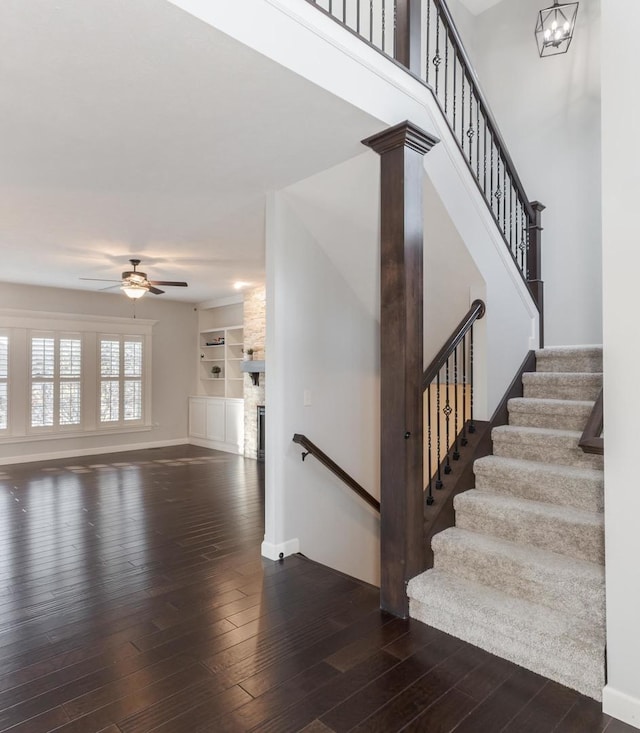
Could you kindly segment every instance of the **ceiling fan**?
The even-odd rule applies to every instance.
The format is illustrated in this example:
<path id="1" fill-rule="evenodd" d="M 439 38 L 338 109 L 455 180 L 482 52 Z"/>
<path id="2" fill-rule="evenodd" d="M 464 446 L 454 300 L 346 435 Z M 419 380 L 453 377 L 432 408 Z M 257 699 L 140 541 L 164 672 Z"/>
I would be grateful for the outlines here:
<path id="1" fill-rule="evenodd" d="M 136 269 L 141 261 L 138 259 L 130 259 L 133 270 L 123 272 L 121 281 L 95 278 L 79 278 L 82 280 L 87 280 L 107 282 L 119 282 L 120 284 L 107 289 L 120 287 L 129 298 L 138 299 L 145 295 L 148 292 L 158 295 L 166 292 L 155 286 L 167 286 L 186 287 L 189 285 L 185 282 L 169 281 L 155 281 L 147 279 L 147 274 Z"/>

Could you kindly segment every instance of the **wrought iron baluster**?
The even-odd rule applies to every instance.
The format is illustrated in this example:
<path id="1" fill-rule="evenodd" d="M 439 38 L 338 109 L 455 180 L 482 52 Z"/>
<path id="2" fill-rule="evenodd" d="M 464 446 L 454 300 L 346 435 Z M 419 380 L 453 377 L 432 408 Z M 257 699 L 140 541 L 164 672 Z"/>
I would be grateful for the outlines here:
<path id="1" fill-rule="evenodd" d="M 467 436 L 467 366 L 466 351 L 467 335 L 466 333 L 462 340 L 462 381 L 463 391 L 462 395 L 463 405 L 463 425 L 461 443 L 463 447 L 467 445 L 468 441 Z"/>
<path id="2" fill-rule="evenodd" d="M 453 80 L 453 124 L 454 138 L 455 136 L 456 125 L 457 103 L 457 53 L 454 53 Z"/>
<path id="3" fill-rule="evenodd" d="M 357 14 L 356 23 L 356 31 L 360 36 L 361 16 L 360 0 L 356 0 L 356 10 Z"/>
<path id="4" fill-rule="evenodd" d="M 370 7 L 369 30 L 369 38 L 370 42 L 373 42 L 373 21 L 374 17 L 373 8 L 373 0 L 370 0 Z"/>
<path id="5" fill-rule="evenodd" d="M 431 8 L 432 0 L 427 0 L 426 25 L 426 61 L 425 78 L 428 85 L 430 81 L 430 45 L 431 23 Z"/>
<path id="6" fill-rule="evenodd" d="M 450 384 L 450 357 L 446 359 L 445 370 L 445 405 L 443 409 L 443 413 L 445 416 L 445 428 L 446 454 L 444 470 L 444 474 L 450 474 L 452 470 L 450 463 L 450 459 L 449 455 L 450 451 L 450 417 L 452 410 L 450 402 L 450 396 L 449 392 Z"/>
<path id="7" fill-rule="evenodd" d="M 470 412 L 469 433 L 475 433 L 474 412 L 474 376 L 473 378 L 474 370 L 474 328 L 472 323 L 469 333 L 470 334 L 469 349 L 469 365 L 470 399 Z"/>
<path id="8" fill-rule="evenodd" d="M 483 114 L 483 175 L 483 192 L 486 199 L 487 193 L 487 126 L 486 119 Z"/>
<path id="9" fill-rule="evenodd" d="M 346 12 L 347 4 L 347 0 L 343 0 L 343 23 L 347 24 L 347 16 Z"/>
<path id="10" fill-rule="evenodd" d="M 462 70 L 461 95 L 461 118 L 460 141 L 460 146 L 464 155 L 464 135 L 465 113 L 465 80 L 466 74 L 464 68 Z"/>
<path id="11" fill-rule="evenodd" d="M 436 39 L 435 37 L 436 44 L 435 57 L 434 55 L 433 63 L 435 67 L 435 93 L 438 97 L 439 85 L 439 67 L 441 62 L 440 51 L 440 16 L 441 15 L 437 14 L 436 21 Z"/>
<path id="12" fill-rule="evenodd" d="M 500 207 L 501 203 L 502 193 L 500 186 L 501 178 L 501 166 L 500 168 L 501 159 L 499 150 L 497 150 L 497 176 L 496 180 L 498 188 L 495 193 L 495 197 L 497 202 L 497 207 L 496 222 L 499 228 L 500 214 Z"/>
<path id="13" fill-rule="evenodd" d="M 476 98 L 476 178 L 479 184 L 480 180 L 480 119 L 479 108 L 480 106 Z"/>
<path id="14" fill-rule="evenodd" d="M 459 421 L 458 398 L 459 387 L 458 380 L 458 351 L 461 345 L 457 344 L 455 348 L 453 354 L 454 384 L 454 441 L 453 460 L 459 460 L 460 456 L 459 447 Z"/>
<path id="15" fill-rule="evenodd" d="M 441 489 L 443 486 L 441 471 L 441 432 L 440 401 L 441 403 L 440 394 L 440 371 L 438 371 L 436 378 L 436 412 L 437 418 L 436 429 L 437 433 L 436 437 L 437 447 L 436 455 L 437 467 L 437 479 L 435 485 L 435 489 Z"/>
<path id="16" fill-rule="evenodd" d="M 469 150 L 469 164 L 472 168 L 473 139 L 475 132 L 473 125 L 473 87 L 469 79 L 469 126 L 466 133 L 468 138 Z"/>
<path id="17" fill-rule="evenodd" d="M 506 237 L 506 205 L 507 201 L 506 190 L 506 167 L 503 160 L 502 171 L 502 191 L 503 195 L 502 218 L 502 232 Z"/>
<path id="18" fill-rule="evenodd" d="M 427 505 L 433 505 L 434 501 L 432 490 L 432 481 L 433 477 L 432 468 L 432 423 L 431 400 L 431 390 L 433 385 L 431 383 L 427 388 L 427 460 L 428 492 L 426 501 Z"/>
<path id="19" fill-rule="evenodd" d="M 509 243 L 511 248 L 514 253 L 514 257 L 517 263 L 517 249 L 514 248 L 513 243 L 513 200 L 514 186 L 513 181 L 510 176 L 510 192 L 509 215 Z"/>
<path id="20" fill-rule="evenodd" d="M 444 76 L 444 111 L 446 117 L 448 105 L 448 88 L 449 66 L 449 44 L 450 42 L 448 32 L 445 32 L 445 53 Z"/>
<path id="21" fill-rule="evenodd" d="M 490 207 L 495 217 L 495 211 L 494 207 L 495 203 L 494 192 L 494 148 L 493 135 L 490 134 L 491 155 L 490 164 L 490 200 L 489 198 Z"/>
<path id="22" fill-rule="evenodd" d="M 382 51 L 385 52 L 386 20 L 386 0 L 382 0 L 382 10 L 381 23 L 382 41 L 381 46 L 382 44 Z"/>

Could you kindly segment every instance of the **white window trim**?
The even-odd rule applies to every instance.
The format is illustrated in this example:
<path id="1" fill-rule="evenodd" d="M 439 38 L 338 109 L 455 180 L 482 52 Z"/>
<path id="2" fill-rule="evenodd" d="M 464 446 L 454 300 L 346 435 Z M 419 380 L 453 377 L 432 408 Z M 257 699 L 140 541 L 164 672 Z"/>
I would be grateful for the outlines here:
<path id="1" fill-rule="evenodd" d="M 6 427 L 0 427 L 0 439 L 10 434 L 11 422 L 11 398 L 9 386 L 11 379 L 11 351 L 12 347 L 11 340 L 11 335 L 9 329 L 2 328 L 0 331 L 0 337 L 7 337 L 7 352 L 8 356 L 7 367 L 7 377 L 0 377 L 0 384 L 7 384 L 7 423 Z"/>
<path id="2" fill-rule="evenodd" d="M 28 390 L 26 411 L 27 427 L 27 434 L 36 436 L 41 435 L 48 438 L 58 434 L 65 436 L 72 432 L 83 432 L 84 420 L 84 414 L 82 394 L 85 377 L 84 361 L 85 343 L 81 333 L 77 332 L 45 330 L 40 329 L 27 331 L 28 383 Z M 50 338 L 54 340 L 54 376 L 48 380 L 54 385 L 53 425 L 33 426 L 32 421 L 32 386 L 34 382 L 44 381 L 41 379 L 34 379 L 32 372 L 32 338 Z M 67 425 L 59 423 L 60 411 L 60 385 L 66 381 L 80 381 L 80 422 Z M 69 338 L 76 339 L 79 337 L 81 344 L 81 372 L 78 380 L 70 380 L 60 376 L 60 341 Z"/>
<path id="3" fill-rule="evenodd" d="M 151 412 L 151 340 L 149 336 L 140 332 L 136 333 L 120 334 L 113 332 L 102 332 L 96 334 L 96 361 L 97 365 L 96 374 L 96 431 L 100 433 L 107 431 L 119 431 L 116 429 L 124 429 L 138 427 L 152 427 Z M 101 422 L 100 417 L 101 396 L 100 384 L 103 378 L 100 372 L 100 340 L 110 338 L 117 338 L 120 343 L 120 357 L 121 373 L 117 379 L 120 385 L 120 415 L 118 421 L 111 421 Z M 142 344 L 142 357 L 143 365 L 141 378 L 143 391 L 142 400 L 142 418 L 138 420 L 125 420 L 123 407 L 122 388 L 126 379 L 123 369 L 124 361 L 123 346 L 128 337 L 140 339 Z"/>
<path id="4" fill-rule="evenodd" d="M 57 439 L 90 437 L 150 431 L 153 427 L 152 408 L 152 329 L 159 321 L 148 319 L 135 319 L 106 316 L 80 316 L 76 314 L 18 310 L 0 308 L 0 333 L 9 336 L 8 395 L 8 429 L 0 429 L 0 445 L 5 444 Z M 87 420 L 85 393 L 87 380 L 95 382 L 95 390 L 99 387 L 100 375 L 96 367 L 95 373 L 82 375 L 82 406 L 81 425 L 66 426 L 61 430 L 52 432 L 50 428 L 31 428 L 31 408 L 30 387 L 31 383 L 30 340 L 30 331 L 50 331 L 85 334 L 96 342 L 100 334 L 109 333 L 144 337 L 143 364 L 143 422 L 127 421 L 117 425 L 112 423 L 100 424 L 92 404 L 91 414 Z M 28 378 L 15 373 L 19 363 L 29 370 Z M 85 356 L 90 351 L 93 356 L 94 348 L 87 349 L 83 337 L 83 373 Z M 13 347 L 20 345 L 19 353 Z M 18 414 L 21 419 L 11 419 Z"/>

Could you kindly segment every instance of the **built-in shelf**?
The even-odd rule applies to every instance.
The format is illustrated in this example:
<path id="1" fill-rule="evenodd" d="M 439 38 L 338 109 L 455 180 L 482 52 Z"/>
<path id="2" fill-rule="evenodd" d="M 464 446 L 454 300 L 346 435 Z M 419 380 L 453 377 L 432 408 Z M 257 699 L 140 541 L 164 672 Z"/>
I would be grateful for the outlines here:
<path id="1" fill-rule="evenodd" d="M 227 326 L 219 328 L 203 330 L 199 331 L 199 341 L 200 381 L 207 386 L 207 392 L 210 396 L 233 398 L 243 398 L 243 390 L 242 386 L 243 376 L 240 366 L 243 344 L 243 326 Z M 222 367 L 221 373 L 215 378 L 211 373 L 211 367 L 214 363 Z M 223 343 L 207 345 L 207 341 L 219 340 Z"/>

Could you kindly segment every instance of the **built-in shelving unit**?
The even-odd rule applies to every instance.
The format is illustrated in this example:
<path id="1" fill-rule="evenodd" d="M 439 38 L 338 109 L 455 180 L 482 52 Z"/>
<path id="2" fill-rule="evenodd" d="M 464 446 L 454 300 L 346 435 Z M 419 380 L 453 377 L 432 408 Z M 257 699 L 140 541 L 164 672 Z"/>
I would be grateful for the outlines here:
<path id="1" fill-rule="evenodd" d="M 233 398 L 243 398 L 243 375 L 240 367 L 243 357 L 243 326 L 231 326 L 204 330 L 199 332 L 199 350 L 200 372 L 199 377 L 204 386 L 205 393 L 210 396 Z M 217 366 L 220 370 L 217 377 L 211 370 Z"/>

